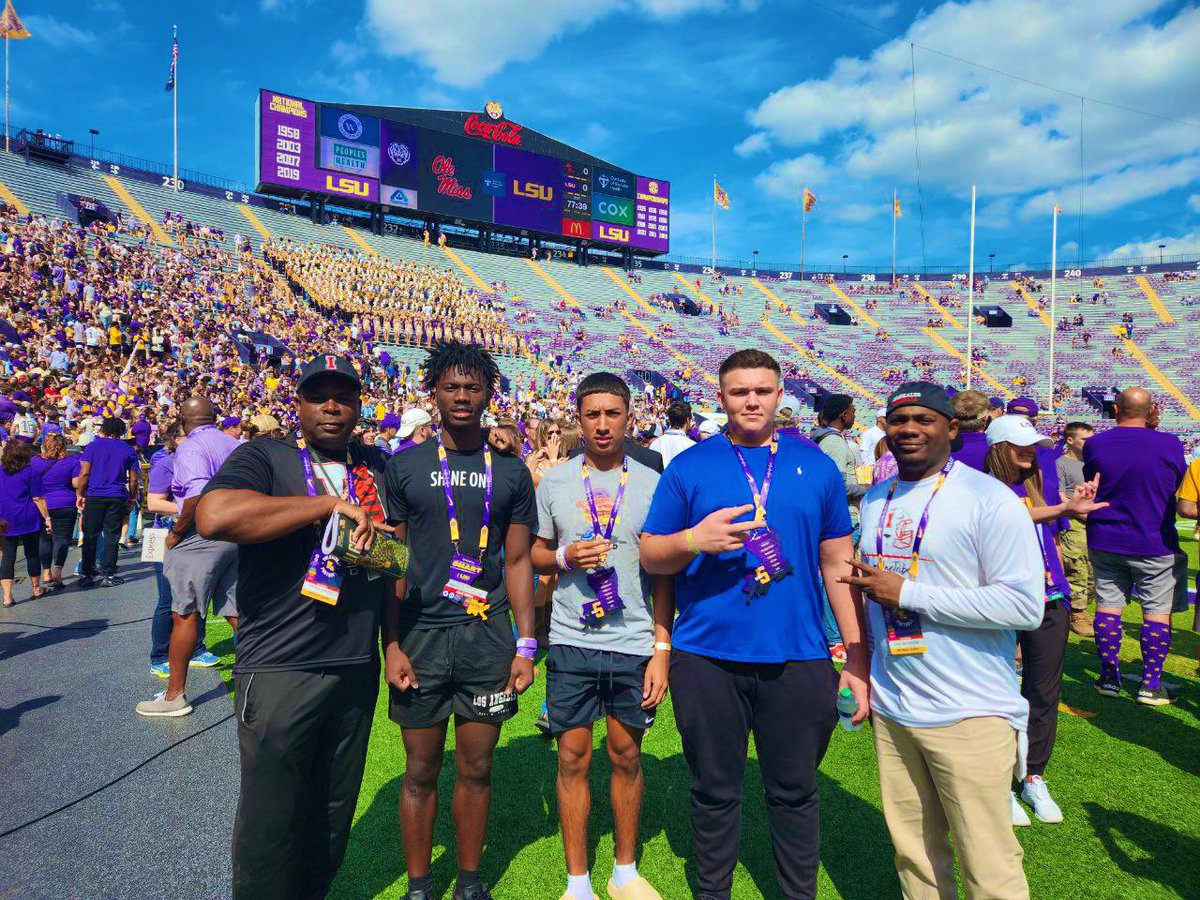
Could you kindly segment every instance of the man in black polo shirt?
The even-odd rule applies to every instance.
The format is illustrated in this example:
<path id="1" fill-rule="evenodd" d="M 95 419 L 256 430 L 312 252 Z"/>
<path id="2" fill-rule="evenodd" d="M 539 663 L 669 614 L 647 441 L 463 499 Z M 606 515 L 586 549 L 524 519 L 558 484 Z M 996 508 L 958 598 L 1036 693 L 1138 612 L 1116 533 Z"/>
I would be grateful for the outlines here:
<path id="1" fill-rule="evenodd" d="M 298 388 L 299 436 L 256 439 L 237 448 L 208 483 L 196 513 L 196 528 L 204 538 L 239 544 L 237 601 L 240 614 L 235 681 L 242 782 L 233 838 L 233 887 L 236 900 L 292 900 L 324 897 L 343 858 L 360 787 L 378 684 L 378 628 L 384 596 L 395 584 L 321 554 L 320 545 L 325 523 L 335 512 L 358 523 L 352 539 L 362 548 L 385 516 L 376 495 L 375 472 L 381 473 L 387 457 L 375 448 L 349 443 L 360 414 L 361 381 L 351 362 L 342 356 L 318 356 L 303 368 Z"/>
<path id="2" fill-rule="evenodd" d="M 404 599 L 388 605 L 384 628 L 386 679 L 391 688 L 389 709 L 392 720 L 401 726 L 407 761 L 399 812 L 411 900 L 438 898 L 430 875 L 438 780 L 450 717 L 454 715 L 456 780 L 454 794 L 458 871 L 454 900 L 490 900 L 490 893 L 478 874 L 491 798 L 490 770 L 502 723 L 517 712 L 517 696 L 532 683 L 535 650 L 532 592 L 531 535 L 538 521 L 531 472 L 518 458 L 491 453 L 480 419 L 498 381 L 498 369 L 489 354 L 478 346 L 452 342 L 437 345 L 426 362 L 424 388 L 432 393 L 440 413 L 441 434 L 391 458 L 386 469 L 386 504 L 398 538 L 411 540 L 411 571 L 395 592 Z M 519 637 L 515 643 L 509 616 L 510 602 Z"/>

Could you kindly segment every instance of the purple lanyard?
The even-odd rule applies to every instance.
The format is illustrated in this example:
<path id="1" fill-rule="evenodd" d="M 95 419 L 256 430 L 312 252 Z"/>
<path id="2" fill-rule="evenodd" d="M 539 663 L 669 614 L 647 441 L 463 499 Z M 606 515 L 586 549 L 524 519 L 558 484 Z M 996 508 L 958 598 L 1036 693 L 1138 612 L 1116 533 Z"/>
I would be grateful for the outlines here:
<path id="1" fill-rule="evenodd" d="M 585 496 L 591 517 L 593 532 L 597 537 L 602 536 L 605 541 L 610 541 L 616 524 L 618 520 L 628 478 L 628 457 L 624 457 L 622 465 L 622 471 L 617 492 L 610 510 L 606 529 L 602 534 L 598 511 L 588 469 L 585 463 L 581 465 Z"/>
<path id="2" fill-rule="evenodd" d="M 750 488 L 755 508 L 755 521 L 765 522 L 766 516 L 766 506 L 778 449 L 778 434 L 773 432 L 771 439 L 768 463 L 761 491 L 751 472 L 740 448 L 734 444 L 727 434 L 726 436 L 740 464 L 748 484 Z"/>
<path id="3" fill-rule="evenodd" d="M 451 540 L 457 553 L 460 536 L 459 525 L 447 453 L 439 433 L 438 438 L 438 455 L 447 506 Z M 487 549 L 493 490 L 493 466 L 490 446 L 484 443 L 485 492 L 478 553 L 481 561 Z"/>
<path id="4" fill-rule="evenodd" d="M 312 497 L 318 496 L 313 466 L 305 440 L 298 435 L 297 440 L 298 453 L 303 467 L 305 477 L 307 496 Z M 357 505 L 356 496 L 354 490 L 354 478 L 352 468 L 348 459 L 346 465 L 346 490 L 348 502 Z"/>
<path id="5" fill-rule="evenodd" d="M 908 578 L 915 579 L 919 570 L 920 549 L 925 531 L 928 524 L 931 506 L 938 493 L 943 486 L 955 460 L 950 456 L 938 476 L 933 491 L 922 513 L 914 538 L 908 573 Z M 876 524 L 876 538 L 877 554 L 876 565 L 882 565 L 883 553 L 884 528 L 887 521 L 890 504 L 900 480 L 897 475 L 890 487 L 882 510 Z"/>

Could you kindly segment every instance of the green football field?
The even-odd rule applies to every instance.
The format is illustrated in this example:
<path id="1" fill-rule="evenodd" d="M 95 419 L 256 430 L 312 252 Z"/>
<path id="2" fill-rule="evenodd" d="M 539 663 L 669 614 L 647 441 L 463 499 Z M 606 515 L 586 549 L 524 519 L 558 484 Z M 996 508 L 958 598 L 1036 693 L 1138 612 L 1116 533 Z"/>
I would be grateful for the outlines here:
<path id="1" fill-rule="evenodd" d="M 1033 898 L 1200 898 L 1200 680 L 1196 677 L 1200 644 L 1188 614 L 1176 615 L 1167 681 L 1181 687 L 1175 706 L 1153 708 L 1097 695 L 1090 685 L 1097 672 L 1093 641 L 1070 636 L 1057 745 L 1046 778 L 1065 815 L 1065 823 L 1018 829 Z M 557 900 L 566 884 L 554 797 L 555 750 L 533 727 L 545 693 L 541 667 L 537 683 L 522 697 L 520 714 L 505 725 L 494 763 L 492 812 L 481 872 L 499 900 Z M 820 898 L 898 898 L 890 841 L 882 815 L 870 730 L 855 733 L 836 732 L 820 772 L 822 827 Z M 396 811 L 405 764 L 399 729 L 386 718 L 386 693 L 381 690 L 363 785 L 347 857 L 330 896 L 337 898 L 403 897 L 406 883 Z M 668 700 L 644 742 L 645 797 L 639 869 L 667 900 L 690 898 L 689 774 Z M 752 747 L 744 793 L 741 859 L 734 877 L 734 898 L 777 898 L 761 783 Z M 593 886 L 601 898 L 613 863 L 606 758 L 602 750 L 603 726 L 598 726 L 592 776 L 593 810 L 591 833 Z M 448 899 L 456 869 L 450 801 L 454 765 L 451 739 L 442 775 L 433 867 L 435 883 Z M 1137 674 L 1139 612 L 1127 615 L 1124 673 Z M 218 653 L 231 651 L 227 625 L 213 616 L 208 633 Z M 1195 572 L 1196 545 L 1188 546 Z"/>

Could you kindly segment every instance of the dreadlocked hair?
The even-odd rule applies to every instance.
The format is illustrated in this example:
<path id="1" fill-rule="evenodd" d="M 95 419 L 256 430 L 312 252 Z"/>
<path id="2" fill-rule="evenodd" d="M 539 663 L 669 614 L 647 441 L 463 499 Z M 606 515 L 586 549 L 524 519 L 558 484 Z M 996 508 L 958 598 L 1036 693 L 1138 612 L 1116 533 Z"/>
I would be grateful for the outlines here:
<path id="1" fill-rule="evenodd" d="M 480 345 L 463 343 L 458 341 L 450 341 L 437 343 L 430 351 L 424 367 L 423 389 L 429 392 L 433 392 L 441 378 L 447 371 L 476 372 L 484 383 L 488 396 L 494 392 L 499 381 L 500 375 L 499 369 L 490 353 Z"/>

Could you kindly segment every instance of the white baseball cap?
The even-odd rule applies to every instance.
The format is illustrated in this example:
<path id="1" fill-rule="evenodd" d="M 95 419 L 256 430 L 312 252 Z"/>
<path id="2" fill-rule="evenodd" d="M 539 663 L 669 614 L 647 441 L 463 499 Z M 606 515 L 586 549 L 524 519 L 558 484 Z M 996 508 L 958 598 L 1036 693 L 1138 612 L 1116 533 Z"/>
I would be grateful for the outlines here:
<path id="1" fill-rule="evenodd" d="M 402 440 L 407 440 L 419 426 L 432 424 L 432 418 L 426 411 L 420 408 L 410 408 L 403 413 L 397 433 L 397 437 Z"/>
<path id="2" fill-rule="evenodd" d="M 700 434 L 715 435 L 720 432 L 720 427 L 714 420 L 706 419 L 700 423 L 698 430 Z"/>
<path id="3" fill-rule="evenodd" d="M 1039 446 L 1053 447 L 1053 439 L 1039 433 L 1029 419 L 1022 415 L 1005 415 L 997 418 L 989 425 L 986 431 L 987 445 L 990 447 L 997 443 L 1006 442 L 1020 447 Z"/>
<path id="4" fill-rule="evenodd" d="M 887 418 L 887 407 L 881 407 L 876 410 L 876 418 Z"/>

